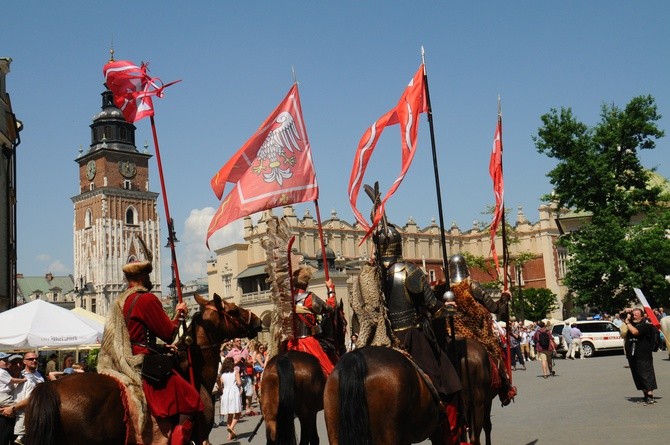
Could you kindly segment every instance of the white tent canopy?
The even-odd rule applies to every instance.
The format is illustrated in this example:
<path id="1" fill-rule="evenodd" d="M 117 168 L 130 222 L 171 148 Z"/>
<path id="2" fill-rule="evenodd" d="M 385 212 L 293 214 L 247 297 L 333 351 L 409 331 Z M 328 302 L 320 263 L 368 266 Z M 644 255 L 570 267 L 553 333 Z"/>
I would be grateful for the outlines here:
<path id="1" fill-rule="evenodd" d="M 0 313 L 0 350 L 10 350 L 24 348 L 53 348 L 72 347 L 74 350 L 77 346 L 96 343 L 98 339 L 99 333 L 80 319 L 70 311 L 54 304 L 41 300 L 36 300 L 7 311 Z"/>

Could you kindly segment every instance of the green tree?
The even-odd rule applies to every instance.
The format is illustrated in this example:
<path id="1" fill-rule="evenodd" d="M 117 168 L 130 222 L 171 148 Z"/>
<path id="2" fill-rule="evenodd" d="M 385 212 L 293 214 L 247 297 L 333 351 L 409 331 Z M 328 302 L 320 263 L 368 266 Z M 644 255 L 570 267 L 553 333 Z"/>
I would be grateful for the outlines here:
<path id="1" fill-rule="evenodd" d="M 512 298 L 512 303 L 513 312 L 518 320 L 529 319 L 533 321 L 537 321 L 546 317 L 550 313 L 557 309 L 557 296 L 551 290 L 544 288 L 529 288 L 520 293 L 515 293 Z M 525 318 L 520 317 L 518 309 L 522 308 Z"/>
<path id="2" fill-rule="evenodd" d="M 660 119 L 654 100 L 650 95 L 633 98 L 623 111 L 615 106 L 602 105 L 601 122 L 591 129 L 576 120 L 571 109 L 552 110 L 541 117 L 544 126 L 538 129 L 538 136 L 533 138 L 538 152 L 558 160 L 558 165 L 547 174 L 554 189 L 554 199 L 560 207 L 590 212 L 596 215 L 604 211 L 627 222 L 632 216 L 657 204 L 661 191 L 661 186 L 649 187 L 649 172 L 643 168 L 638 157 L 639 150 L 655 148 L 655 140 L 665 135 L 654 123 Z"/>
<path id="3" fill-rule="evenodd" d="M 668 260 L 670 249 L 662 224 L 667 223 L 667 198 L 662 195 L 662 186 L 650 184 L 650 172 L 644 169 L 638 156 L 640 151 L 656 148 L 655 140 L 664 136 L 664 132 L 655 124 L 660 119 L 654 99 L 650 96 L 640 96 L 632 99 L 623 110 L 613 105 L 602 105 L 601 121 L 593 129 L 576 120 L 570 109 L 553 110 L 541 117 L 543 124 L 534 140 L 538 152 L 558 160 L 557 166 L 547 174 L 555 191 L 551 197 L 560 207 L 592 213 L 591 222 L 559 241 L 568 251 L 568 270 L 564 282 L 575 295 L 575 302 L 579 305 L 596 306 L 602 310 L 616 311 L 634 299 L 632 287 L 639 287 L 653 294 L 659 304 L 668 300 L 668 284 L 664 277 L 669 273 Z M 637 226 L 631 223 L 634 216 Z"/>

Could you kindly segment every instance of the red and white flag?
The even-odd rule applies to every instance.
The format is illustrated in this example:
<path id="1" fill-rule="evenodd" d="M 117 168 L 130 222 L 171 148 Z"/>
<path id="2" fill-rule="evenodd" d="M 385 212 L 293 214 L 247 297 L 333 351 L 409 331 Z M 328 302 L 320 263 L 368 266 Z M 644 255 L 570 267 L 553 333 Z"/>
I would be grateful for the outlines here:
<path id="1" fill-rule="evenodd" d="M 127 122 L 133 123 L 143 118 L 154 115 L 152 96 L 163 97 L 163 89 L 180 81 L 174 81 L 164 86 L 160 78 L 153 78 L 148 75 L 148 63 L 143 63 L 139 67 L 131 62 L 122 60 L 120 61 L 112 61 L 104 65 L 103 70 L 106 85 L 113 93 L 115 105 L 121 110 Z"/>
<path id="2" fill-rule="evenodd" d="M 642 305 L 647 316 L 652 325 L 658 329 L 660 329 L 661 325 L 659 321 L 653 311 L 646 298 L 642 292 L 640 288 L 634 288 L 634 291 L 638 299 Z"/>
<path id="3" fill-rule="evenodd" d="M 502 143 L 502 118 L 499 116 L 494 138 L 492 151 L 489 166 L 489 172 L 493 182 L 493 187 L 495 198 L 495 208 L 493 214 L 493 219 L 490 228 L 490 235 L 491 245 L 490 249 L 492 253 L 497 272 L 499 269 L 499 262 L 495 242 L 496 234 L 504 213 L 504 187 L 502 161 L 503 144 Z"/>
<path id="4" fill-rule="evenodd" d="M 355 156 L 348 187 L 349 200 L 355 217 L 359 224 L 370 233 L 382 218 L 386 201 L 396 190 L 404 178 L 413 159 L 416 149 L 419 119 L 420 113 L 427 112 L 424 75 L 424 66 L 422 63 L 404 91 L 397 105 L 372 124 L 366 131 L 360 141 Z M 395 124 L 400 124 L 401 142 L 401 170 L 399 175 L 385 195 L 373 218 L 370 226 L 356 206 L 358 196 L 369 160 L 375 148 L 377 142 L 384 129 Z"/>
<path id="5" fill-rule="evenodd" d="M 240 218 L 264 210 L 280 206 L 318 199 L 318 187 L 300 102 L 297 83 L 290 90 L 278 107 L 271 113 L 254 134 L 220 170 L 211 180 L 212 189 L 220 200 L 227 182 L 234 184 L 233 188 L 225 198 L 212 219 L 207 233 L 206 244 L 214 232 Z"/>

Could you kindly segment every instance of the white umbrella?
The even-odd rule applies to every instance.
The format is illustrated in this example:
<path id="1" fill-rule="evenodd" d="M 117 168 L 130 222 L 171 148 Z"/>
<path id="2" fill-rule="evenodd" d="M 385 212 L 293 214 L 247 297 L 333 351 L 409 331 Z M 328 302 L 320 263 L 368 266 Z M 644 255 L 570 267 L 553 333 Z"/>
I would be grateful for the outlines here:
<path id="1" fill-rule="evenodd" d="M 81 345 L 95 343 L 99 335 L 97 331 L 82 321 L 67 309 L 42 300 L 36 300 L 7 311 L 0 313 L 0 349 L 40 348 L 45 347 L 55 348 L 71 346 L 75 347 Z"/>

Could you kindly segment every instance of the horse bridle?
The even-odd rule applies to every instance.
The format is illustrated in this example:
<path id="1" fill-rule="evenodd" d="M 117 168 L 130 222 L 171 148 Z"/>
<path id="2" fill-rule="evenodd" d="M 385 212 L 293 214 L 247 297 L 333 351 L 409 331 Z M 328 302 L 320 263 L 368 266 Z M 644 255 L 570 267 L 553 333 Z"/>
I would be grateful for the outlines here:
<path id="1" fill-rule="evenodd" d="M 251 324 L 252 316 L 252 312 L 248 309 L 248 319 L 245 325 L 243 321 L 242 321 L 235 317 L 234 317 L 227 312 L 223 306 L 223 312 L 216 308 L 216 312 L 220 315 L 222 315 L 224 320 L 226 330 L 230 331 L 229 327 L 231 324 L 233 329 L 237 329 L 245 331 L 250 332 L 249 328 L 246 327 Z M 210 343 L 203 345 L 197 345 L 202 349 L 219 348 L 222 343 L 224 343 L 225 339 L 217 342 L 213 341 L 207 329 L 203 329 L 204 332 L 207 338 Z M 193 332 L 193 333 L 195 337 L 195 332 Z"/>

